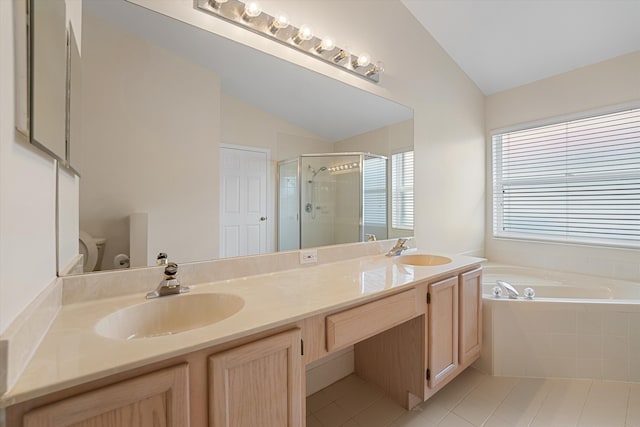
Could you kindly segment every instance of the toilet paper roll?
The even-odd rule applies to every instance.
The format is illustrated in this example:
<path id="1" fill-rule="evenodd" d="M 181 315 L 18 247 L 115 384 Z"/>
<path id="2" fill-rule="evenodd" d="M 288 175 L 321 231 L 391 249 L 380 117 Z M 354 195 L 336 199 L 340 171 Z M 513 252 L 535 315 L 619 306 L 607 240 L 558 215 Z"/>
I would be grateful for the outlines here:
<path id="1" fill-rule="evenodd" d="M 113 264 L 115 268 L 129 268 L 130 266 L 130 260 L 128 255 L 124 254 L 119 254 L 114 257 Z"/>

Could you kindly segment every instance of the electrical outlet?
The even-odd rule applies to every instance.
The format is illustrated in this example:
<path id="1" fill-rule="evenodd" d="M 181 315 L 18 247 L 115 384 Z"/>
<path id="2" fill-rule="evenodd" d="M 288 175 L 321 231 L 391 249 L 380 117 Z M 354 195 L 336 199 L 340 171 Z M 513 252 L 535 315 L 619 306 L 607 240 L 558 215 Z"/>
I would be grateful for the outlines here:
<path id="1" fill-rule="evenodd" d="M 317 263 L 317 252 L 316 248 L 311 250 L 304 250 L 300 251 L 300 264 L 306 264 Z"/>

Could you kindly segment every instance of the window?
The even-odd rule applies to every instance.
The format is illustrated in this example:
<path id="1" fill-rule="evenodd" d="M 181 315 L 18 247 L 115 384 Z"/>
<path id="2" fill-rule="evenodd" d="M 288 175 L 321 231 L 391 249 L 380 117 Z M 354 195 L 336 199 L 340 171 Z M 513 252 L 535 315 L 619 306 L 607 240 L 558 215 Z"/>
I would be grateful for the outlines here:
<path id="1" fill-rule="evenodd" d="M 493 228 L 494 236 L 552 240 L 576 243 L 585 243 L 640 247 L 640 108 L 621 112 L 500 134 L 493 136 L 493 205 L 494 209 Z"/>
<path id="2" fill-rule="evenodd" d="M 392 228 L 401 229 L 412 230 L 414 226 L 414 190 L 413 186 L 414 174 L 414 151 L 404 151 L 392 155 L 392 164 L 391 168 L 392 182 Z"/>
<path id="3" fill-rule="evenodd" d="M 387 163 L 386 158 L 379 158 L 365 158 L 364 163 L 363 219 L 364 225 L 376 225 L 386 227 L 387 221 L 387 200 L 386 177 Z"/>

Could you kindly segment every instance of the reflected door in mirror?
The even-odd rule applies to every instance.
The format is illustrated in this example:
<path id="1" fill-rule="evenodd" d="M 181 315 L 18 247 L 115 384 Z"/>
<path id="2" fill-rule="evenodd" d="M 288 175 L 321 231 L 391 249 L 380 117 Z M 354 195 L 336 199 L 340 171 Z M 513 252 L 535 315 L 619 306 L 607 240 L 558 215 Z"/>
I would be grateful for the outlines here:
<path id="1" fill-rule="evenodd" d="M 255 151 L 224 147 L 220 149 L 220 182 L 221 188 L 220 197 L 221 209 L 220 256 L 224 258 L 238 256 L 255 255 L 265 253 L 267 249 L 267 153 L 262 151 Z"/>

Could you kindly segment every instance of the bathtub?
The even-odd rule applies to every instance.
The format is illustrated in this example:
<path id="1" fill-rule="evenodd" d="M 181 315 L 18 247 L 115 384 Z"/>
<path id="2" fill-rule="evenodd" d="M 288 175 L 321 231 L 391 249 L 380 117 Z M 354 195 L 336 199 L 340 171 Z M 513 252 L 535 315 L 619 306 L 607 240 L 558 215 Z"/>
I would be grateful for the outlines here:
<path id="1" fill-rule="evenodd" d="M 577 378 L 636 382 L 640 382 L 640 283 L 590 276 L 491 263 L 486 263 L 483 267 L 483 319 L 484 349 L 476 367 L 497 376 Z M 506 291 L 501 298 L 494 298 L 492 290 L 497 280 L 502 280 L 512 284 L 522 296 L 525 287 L 533 288 L 536 294 L 533 300 L 506 298 Z"/>

